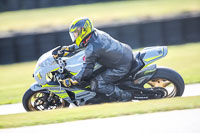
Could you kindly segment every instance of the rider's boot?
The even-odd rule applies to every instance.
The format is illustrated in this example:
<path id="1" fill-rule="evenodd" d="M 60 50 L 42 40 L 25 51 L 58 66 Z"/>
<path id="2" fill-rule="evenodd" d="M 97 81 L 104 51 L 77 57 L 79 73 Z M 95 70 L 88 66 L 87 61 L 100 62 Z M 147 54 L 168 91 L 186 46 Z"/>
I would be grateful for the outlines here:
<path id="1" fill-rule="evenodd" d="M 116 86 L 114 91 L 110 96 L 110 101 L 114 101 L 125 102 L 133 100 L 132 99 L 132 94 L 129 92 L 122 90 Z"/>

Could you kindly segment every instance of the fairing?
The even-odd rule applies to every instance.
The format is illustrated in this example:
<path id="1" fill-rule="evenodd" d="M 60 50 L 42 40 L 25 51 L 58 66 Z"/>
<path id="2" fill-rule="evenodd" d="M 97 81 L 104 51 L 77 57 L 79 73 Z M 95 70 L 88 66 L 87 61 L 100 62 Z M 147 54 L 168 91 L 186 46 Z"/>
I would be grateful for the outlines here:
<path id="1" fill-rule="evenodd" d="M 159 46 L 155 47 L 150 47 L 144 48 L 141 52 L 141 56 L 144 63 L 146 65 L 150 64 L 155 61 L 166 56 L 168 51 L 166 46 Z"/>

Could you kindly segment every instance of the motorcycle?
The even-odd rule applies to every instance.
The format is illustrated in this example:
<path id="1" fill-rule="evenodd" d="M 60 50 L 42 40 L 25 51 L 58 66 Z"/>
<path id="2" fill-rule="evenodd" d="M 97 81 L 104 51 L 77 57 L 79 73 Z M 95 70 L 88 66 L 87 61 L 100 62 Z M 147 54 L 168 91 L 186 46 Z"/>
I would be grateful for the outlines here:
<path id="1" fill-rule="evenodd" d="M 93 77 L 102 72 L 107 68 L 97 63 L 96 64 L 93 73 L 92 77 L 86 81 L 82 81 L 77 85 L 72 85 L 69 89 L 61 84 L 62 77 L 69 78 L 75 75 L 79 72 L 82 67 L 85 60 L 84 50 L 78 52 L 74 54 L 63 57 L 54 58 L 52 53 L 58 50 L 61 47 L 57 47 L 42 55 L 37 62 L 33 76 L 36 82 L 32 84 L 30 88 L 26 91 L 23 97 L 22 102 L 25 110 L 30 111 L 35 111 L 48 110 L 67 107 L 75 106 L 79 106 L 103 103 L 114 102 L 110 101 L 109 97 L 99 93 L 91 91 L 90 86 L 90 82 Z M 129 73 L 124 77 L 115 83 L 117 85 L 122 89 L 131 92 L 133 96 L 133 100 L 143 100 L 154 99 L 169 98 L 178 96 L 182 96 L 185 87 L 183 78 L 180 75 L 180 74 L 170 68 L 157 66 L 156 64 L 152 64 L 153 62 L 166 56 L 168 51 L 167 46 L 157 46 L 153 47 L 149 47 L 145 48 L 141 51 L 133 52 L 134 61 L 131 69 Z"/>

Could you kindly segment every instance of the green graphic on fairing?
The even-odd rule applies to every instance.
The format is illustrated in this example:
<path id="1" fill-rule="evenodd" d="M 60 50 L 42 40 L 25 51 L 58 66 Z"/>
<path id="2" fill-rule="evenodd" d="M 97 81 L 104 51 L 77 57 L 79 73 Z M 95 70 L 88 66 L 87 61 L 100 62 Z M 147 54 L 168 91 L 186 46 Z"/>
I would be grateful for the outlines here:
<path id="1" fill-rule="evenodd" d="M 68 92 L 67 94 L 66 90 L 61 89 L 63 90 L 54 89 L 56 90 L 50 89 L 50 91 L 62 98 L 66 98 L 69 97 Z M 74 91 L 70 91 L 72 92 L 76 95 L 77 94 L 79 94 L 86 91 L 84 90 L 76 90 Z"/>
<path id="2" fill-rule="evenodd" d="M 43 87 L 41 88 L 50 87 L 58 87 L 60 85 L 52 85 L 46 84 L 41 86 Z"/>
<path id="3" fill-rule="evenodd" d="M 167 47 L 163 46 L 164 47 L 160 46 L 157 46 L 159 47 L 149 47 L 142 50 L 141 54 L 142 54 L 144 55 L 142 59 L 145 65 L 144 68 L 148 66 L 148 65 L 161 58 L 167 55 Z"/>
<path id="4" fill-rule="evenodd" d="M 143 60 L 147 62 L 148 62 L 157 58 L 161 57 L 161 56 L 164 54 L 160 55 L 146 59 Z"/>
<path id="5" fill-rule="evenodd" d="M 49 89 L 49 91 L 50 91 L 62 98 L 66 98 L 69 97 L 69 96 L 65 89 L 62 88 L 60 89 L 59 85 L 52 85 L 46 84 L 41 86 L 43 87 L 41 88 Z M 72 87 L 69 91 L 73 92 L 75 95 L 79 94 L 83 92 L 85 92 L 85 90 L 73 90 L 73 89 Z"/>

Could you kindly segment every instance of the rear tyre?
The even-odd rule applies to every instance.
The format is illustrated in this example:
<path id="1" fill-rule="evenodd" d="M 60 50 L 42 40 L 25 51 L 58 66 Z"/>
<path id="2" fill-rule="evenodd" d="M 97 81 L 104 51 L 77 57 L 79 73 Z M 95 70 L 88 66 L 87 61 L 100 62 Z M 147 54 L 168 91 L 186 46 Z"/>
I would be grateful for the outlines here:
<path id="1" fill-rule="evenodd" d="M 54 94 L 50 96 L 50 95 L 49 91 L 33 91 L 30 89 L 28 89 L 25 93 L 22 100 L 23 105 L 26 111 L 35 111 L 48 110 L 60 108 L 67 107 L 69 106 L 69 103 L 55 95 Z"/>
<path id="2" fill-rule="evenodd" d="M 185 87 L 183 78 L 180 75 L 180 74 L 173 70 L 169 68 L 163 67 L 158 67 L 155 74 L 152 77 L 152 78 L 143 86 L 148 88 L 150 87 L 154 88 L 155 87 L 160 87 L 166 89 L 168 94 L 164 97 L 172 97 L 181 96 L 183 95 L 184 89 Z"/>

